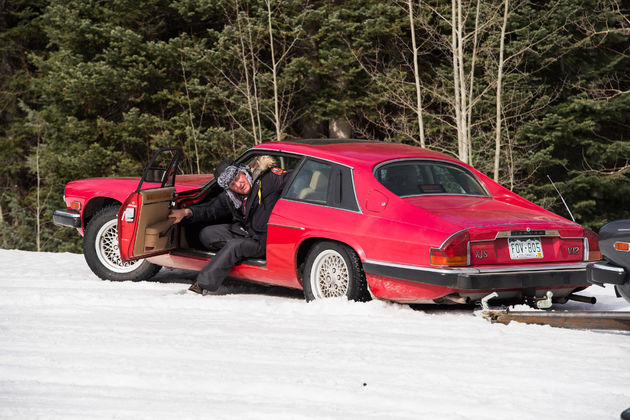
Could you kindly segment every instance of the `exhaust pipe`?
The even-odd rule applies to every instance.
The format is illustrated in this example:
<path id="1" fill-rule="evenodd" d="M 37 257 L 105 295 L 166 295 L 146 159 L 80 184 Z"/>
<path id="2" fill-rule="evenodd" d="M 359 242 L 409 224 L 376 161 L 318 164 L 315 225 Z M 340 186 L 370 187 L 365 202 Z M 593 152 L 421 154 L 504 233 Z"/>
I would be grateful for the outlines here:
<path id="1" fill-rule="evenodd" d="M 436 304 L 469 304 L 470 302 L 470 298 L 468 297 L 463 297 L 458 294 L 451 294 L 432 300 Z"/>
<path id="2" fill-rule="evenodd" d="M 463 297 L 457 294 L 450 294 L 452 295 L 447 295 L 442 298 L 453 303 L 462 304 L 469 304 L 471 299 L 467 297 Z"/>
<path id="3" fill-rule="evenodd" d="M 572 300 L 584 303 L 595 304 L 598 300 L 594 297 L 582 296 L 581 295 L 569 294 L 567 297 L 568 300 Z"/>

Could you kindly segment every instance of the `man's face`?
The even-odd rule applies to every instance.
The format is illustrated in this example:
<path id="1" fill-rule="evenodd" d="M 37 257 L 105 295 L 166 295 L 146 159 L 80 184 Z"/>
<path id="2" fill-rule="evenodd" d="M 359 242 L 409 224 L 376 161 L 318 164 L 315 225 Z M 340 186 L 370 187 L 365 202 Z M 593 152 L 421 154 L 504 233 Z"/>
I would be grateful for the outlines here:
<path id="1" fill-rule="evenodd" d="M 251 188 L 251 185 L 248 180 L 246 176 L 243 172 L 239 172 L 237 176 L 234 179 L 229 186 L 229 189 L 238 194 L 245 195 L 249 193 Z"/>

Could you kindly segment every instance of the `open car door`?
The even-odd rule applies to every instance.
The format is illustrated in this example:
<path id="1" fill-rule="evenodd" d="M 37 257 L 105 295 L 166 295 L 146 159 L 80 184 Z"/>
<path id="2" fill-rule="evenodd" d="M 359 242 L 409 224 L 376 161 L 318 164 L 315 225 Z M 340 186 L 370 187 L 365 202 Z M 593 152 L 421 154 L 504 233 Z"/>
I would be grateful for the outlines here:
<path id="1" fill-rule="evenodd" d="M 171 208 L 176 199 L 175 178 L 177 167 L 182 155 L 182 150 L 178 148 L 162 148 L 156 152 L 145 169 L 136 191 L 129 196 L 120 208 L 118 215 L 118 240 L 121 259 L 125 262 L 165 253 L 176 247 L 178 229 L 168 217 Z"/>

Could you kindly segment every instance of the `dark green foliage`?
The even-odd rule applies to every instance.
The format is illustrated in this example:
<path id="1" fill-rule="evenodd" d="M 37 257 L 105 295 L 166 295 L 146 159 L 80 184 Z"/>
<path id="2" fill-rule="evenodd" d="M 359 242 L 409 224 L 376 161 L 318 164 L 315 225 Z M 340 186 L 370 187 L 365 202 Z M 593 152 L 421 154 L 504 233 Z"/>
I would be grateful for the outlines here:
<path id="1" fill-rule="evenodd" d="M 188 173 L 209 172 L 225 155 L 233 157 L 256 142 L 276 139 L 272 62 L 275 58 L 281 138 L 328 137 L 330 121 L 346 121 L 356 136 L 418 144 L 419 133 L 415 111 L 415 91 L 407 1 L 388 0 L 270 0 L 273 35 L 273 58 L 268 27 L 268 9 L 266 0 L 149 0 L 143 1 L 15 0 L 0 2 L 0 160 L 0 248 L 37 249 L 37 217 L 40 221 L 39 249 L 47 251 L 80 251 L 77 233 L 52 226 L 51 213 L 62 206 L 63 186 L 70 180 L 99 176 L 137 176 L 154 150 L 162 146 L 180 145 L 187 155 L 181 169 Z M 568 217 L 548 179 L 551 175 L 579 221 L 595 229 L 610 220 L 630 217 L 630 95 L 628 10 L 618 9 L 615 2 L 556 0 L 548 2 L 512 2 L 506 35 L 503 115 L 501 183 L 543 206 Z M 450 1 L 414 2 L 426 136 L 429 148 L 455 155 L 457 148 L 452 106 L 453 84 L 450 45 Z M 472 118 L 472 163 L 487 174 L 493 171 L 497 62 L 503 2 L 480 2 L 480 19 L 484 26 L 478 38 Z M 465 31 L 472 34 L 477 1 L 466 4 Z M 471 73 L 472 36 L 465 45 L 467 75 Z"/>

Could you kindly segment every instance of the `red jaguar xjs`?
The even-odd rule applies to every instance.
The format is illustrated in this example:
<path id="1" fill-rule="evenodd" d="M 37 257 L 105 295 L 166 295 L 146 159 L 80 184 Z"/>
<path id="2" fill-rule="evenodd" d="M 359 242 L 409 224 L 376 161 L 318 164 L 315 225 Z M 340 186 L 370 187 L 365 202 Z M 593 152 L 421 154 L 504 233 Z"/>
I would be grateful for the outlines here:
<path id="1" fill-rule="evenodd" d="M 470 166 L 443 154 L 407 145 L 374 141 L 340 140 L 307 140 L 258 144 L 240 156 L 236 162 L 252 165 L 260 155 L 272 155 L 279 167 L 290 172 L 291 177 L 269 220 L 266 259 L 246 260 L 232 269 L 230 277 L 303 290 L 307 300 L 344 296 L 355 301 L 369 297 L 407 303 L 472 303 L 496 291 L 495 302 L 535 304 L 545 299 L 562 304 L 589 285 L 586 276 L 587 263 L 601 260 L 596 234 L 513 193 Z M 101 178 L 68 182 L 64 193 L 68 209 L 55 211 L 55 224 L 77 228 L 84 236 L 84 255 L 90 267 L 100 278 L 112 280 L 149 280 L 162 266 L 199 271 L 214 255 L 199 246 L 197 235 L 201 225 L 172 223 L 167 217 L 171 208 L 179 208 L 214 198 L 221 190 L 210 175 L 176 175 L 182 150 L 171 148 L 158 151 L 140 178 Z"/>

